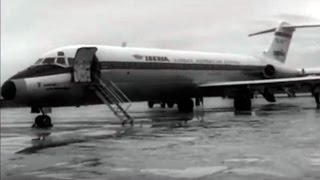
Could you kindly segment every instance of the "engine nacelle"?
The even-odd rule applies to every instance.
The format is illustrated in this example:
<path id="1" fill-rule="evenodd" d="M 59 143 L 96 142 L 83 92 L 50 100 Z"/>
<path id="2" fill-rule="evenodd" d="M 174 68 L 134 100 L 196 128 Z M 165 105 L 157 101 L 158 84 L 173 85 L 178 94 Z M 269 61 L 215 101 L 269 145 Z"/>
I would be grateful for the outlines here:
<path id="1" fill-rule="evenodd" d="M 21 104 L 27 105 L 31 103 L 37 103 L 45 101 L 60 100 L 64 98 L 70 94 L 70 89 L 74 86 L 71 82 L 71 74 L 63 74 L 47 76 L 37 77 L 33 77 L 21 79 L 13 79 L 9 80 L 3 84 L 1 91 L 3 98 L 7 100 L 12 100 Z"/>
<path id="2" fill-rule="evenodd" d="M 276 66 L 269 64 L 265 66 L 263 70 L 263 75 L 264 77 L 269 79 L 274 78 L 284 78 L 293 77 L 297 77 L 301 75 L 301 72 L 295 69 L 290 68 L 282 66 Z"/>
<path id="3" fill-rule="evenodd" d="M 6 81 L 3 85 L 1 89 L 2 97 L 6 100 L 13 100 L 22 97 L 26 96 L 27 88 L 25 80 L 21 79 L 16 79 L 18 80 L 12 80 Z"/>

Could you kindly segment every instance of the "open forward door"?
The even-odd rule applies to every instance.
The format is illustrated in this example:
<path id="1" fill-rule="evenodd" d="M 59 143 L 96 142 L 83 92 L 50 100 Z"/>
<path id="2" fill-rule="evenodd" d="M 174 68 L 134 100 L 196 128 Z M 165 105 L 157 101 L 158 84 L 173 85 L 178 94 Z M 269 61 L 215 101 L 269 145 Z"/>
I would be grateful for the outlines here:
<path id="1" fill-rule="evenodd" d="M 91 68 L 97 49 L 96 47 L 87 47 L 89 48 L 83 47 L 85 48 L 79 48 L 76 53 L 74 63 L 74 70 L 73 72 L 74 82 L 79 83 L 88 83 L 92 81 L 91 72 Z"/>

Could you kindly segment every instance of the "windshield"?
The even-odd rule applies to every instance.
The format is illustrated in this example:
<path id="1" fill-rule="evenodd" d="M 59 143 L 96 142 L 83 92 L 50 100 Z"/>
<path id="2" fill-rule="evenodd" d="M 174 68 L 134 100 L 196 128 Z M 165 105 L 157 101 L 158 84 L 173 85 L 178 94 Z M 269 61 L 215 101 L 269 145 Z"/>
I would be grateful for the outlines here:
<path id="1" fill-rule="evenodd" d="M 41 58 L 37 60 L 34 64 L 35 65 L 36 65 L 53 64 L 65 66 L 73 66 L 74 60 L 73 58 L 59 57 L 47 57 L 45 58 Z"/>
<path id="2" fill-rule="evenodd" d="M 58 57 L 56 62 L 57 64 L 66 65 L 65 58 L 63 57 Z"/>
<path id="3" fill-rule="evenodd" d="M 53 64 L 55 60 L 55 58 L 45 58 L 43 62 L 41 63 L 44 64 Z"/>
<path id="4" fill-rule="evenodd" d="M 36 64 L 41 64 L 41 63 L 43 59 L 42 58 L 38 59 L 35 63 Z"/>

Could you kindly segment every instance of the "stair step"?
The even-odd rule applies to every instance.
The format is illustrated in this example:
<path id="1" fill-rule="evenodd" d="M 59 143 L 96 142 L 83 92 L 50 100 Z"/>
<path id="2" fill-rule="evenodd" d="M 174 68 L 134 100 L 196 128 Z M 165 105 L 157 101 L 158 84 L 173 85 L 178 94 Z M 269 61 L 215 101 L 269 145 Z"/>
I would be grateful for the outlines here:
<path id="1" fill-rule="evenodd" d="M 129 98 L 111 81 L 109 81 L 106 83 L 102 81 L 99 77 L 95 75 L 95 78 L 98 82 L 98 84 L 93 84 L 94 90 L 96 94 L 101 100 L 104 104 L 106 104 L 113 113 L 122 121 L 123 121 L 123 124 L 127 121 L 133 122 L 133 118 L 129 115 L 127 111 L 131 106 L 131 102 Z M 124 103 L 128 103 L 126 107 L 124 107 Z"/>

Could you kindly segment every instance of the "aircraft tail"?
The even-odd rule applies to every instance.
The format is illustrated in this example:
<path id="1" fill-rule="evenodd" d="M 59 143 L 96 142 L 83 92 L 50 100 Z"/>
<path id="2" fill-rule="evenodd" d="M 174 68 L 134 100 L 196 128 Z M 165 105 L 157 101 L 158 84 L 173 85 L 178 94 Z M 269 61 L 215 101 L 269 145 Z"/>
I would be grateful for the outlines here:
<path id="1" fill-rule="evenodd" d="M 293 26 L 286 22 L 281 22 L 279 26 L 278 27 L 255 33 L 248 35 L 251 36 L 258 35 L 266 33 L 275 32 L 274 37 L 271 44 L 268 49 L 264 52 L 264 56 L 274 59 L 282 63 L 285 63 L 287 55 L 291 41 L 293 33 L 297 28 L 318 27 L 320 27 L 320 25 L 303 25 Z"/>

